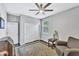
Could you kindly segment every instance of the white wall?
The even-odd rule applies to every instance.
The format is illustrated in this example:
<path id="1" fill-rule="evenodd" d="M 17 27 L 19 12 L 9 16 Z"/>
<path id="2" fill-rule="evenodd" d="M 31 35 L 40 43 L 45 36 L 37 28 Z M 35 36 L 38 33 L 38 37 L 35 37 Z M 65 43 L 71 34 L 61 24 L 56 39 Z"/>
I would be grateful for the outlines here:
<path id="1" fill-rule="evenodd" d="M 20 17 L 20 32 L 21 34 L 20 34 L 20 42 L 22 46 L 22 44 L 27 43 L 27 42 L 30 42 L 35 40 L 38 40 L 39 39 L 39 27 L 38 27 L 40 22 L 39 20 L 31 17 L 28 17 L 28 16 L 21 15 L 21 17 Z M 31 35 L 32 33 L 31 32 L 32 29 L 36 30 L 37 29 L 38 31 L 34 31 L 34 32 L 32 31 L 33 32 L 33 35 Z M 28 37 L 31 37 L 27 39 L 26 37 L 28 36 Z M 28 35 L 28 32 L 27 31 L 30 31 Z M 37 35 L 38 37 L 35 37 Z M 34 25 L 34 27 L 32 25 Z M 35 29 L 34 27 L 36 27 Z M 33 38 L 34 36 L 35 38 Z M 38 32 L 38 35 L 37 32 Z M 32 27 L 33 27 L 33 28 Z M 25 33 L 26 32 L 26 33 Z"/>
<path id="2" fill-rule="evenodd" d="M 19 35 L 21 35 L 17 32 L 19 32 L 18 29 L 19 25 L 18 24 L 19 19 L 20 21 L 20 16 L 13 15 L 11 14 L 7 14 L 7 19 L 8 27 L 7 25 L 8 29 L 7 27 L 8 31 L 8 36 L 10 36 L 13 40 L 15 45 L 16 44 L 18 43 Z"/>
<path id="3" fill-rule="evenodd" d="M 53 30 L 57 30 L 58 31 L 60 40 L 67 40 L 69 36 L 73 36 L 74 37 L 79 38 L 79 7 L 75 7 L 75 8 L 65 11 L 59 13 L 51 16 L 47 18 L 46 18 L 42 21 L 47 20 L 49 21 L 49 33 L 50 35 L 55 31 Z"/>
<path id="4" fill-rule="evenodd" d="M 18 23 L 16 22 L 8 22 L 8 36 L 10 36 L 13 40 L 15 45 L 16 44 L 18 43 Z"/>
<path id="5" fill-rule="evenodd" d="M 7 36 L 6 35 L 6 18 L 7 20 L 6 13 L 6 9 L 2 3 L 0 3 L 0 15 L 5 21 L 5 29 L 0 29 L 0 38 Z"/>
<path id="6" fill-rule="evenodd" d="M 19 19 L 20 21 L 20 16 L 13 15 L 11 14 L 7 14 L 7 21 L 10 22 L 18 22 Z"/>
<path id="7" fill-rule="evenodd" d="M 40 39 L 39 38 L 39 26 L 40 20 L 38 19 L 27 16 L 22 15 L 18 16 L 13 15 L 9 14 L 8 15 L 7 17 L 8 21 L 8 35 L 12 37 L 14 41 L 15 44 L 18 43 L 18 38 L 17 40 L 18 36 L 18 31 L 17 33 L 18 29 L 16 26 L 18 26 L 14 23 L 18 22 L 19 19 L 20 22 L 20 30 L 19 28 L 20 32 L 20 43 L 21 45 L 26 43 L 29 42 L 36 40 Z M 16 29 L 15 30 L 15 28 L 16 28 Z"/>

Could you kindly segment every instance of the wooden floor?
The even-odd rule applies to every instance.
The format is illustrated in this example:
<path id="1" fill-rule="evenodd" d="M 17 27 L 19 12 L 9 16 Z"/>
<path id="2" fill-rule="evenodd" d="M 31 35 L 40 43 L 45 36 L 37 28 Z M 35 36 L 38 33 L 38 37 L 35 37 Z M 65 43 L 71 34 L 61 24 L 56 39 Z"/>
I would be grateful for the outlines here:
<path id="1" fill-rule="evenodd" d="M 19 56 L 57 56 L 57 54 L 55 50 L 56 49 L 53 49 L 49 47 L 45 44 L 42 43 L 44 42 L 35 42 L 30 44 L 26 44 L 22 46 L 21 46 L 18 48 Z"/>

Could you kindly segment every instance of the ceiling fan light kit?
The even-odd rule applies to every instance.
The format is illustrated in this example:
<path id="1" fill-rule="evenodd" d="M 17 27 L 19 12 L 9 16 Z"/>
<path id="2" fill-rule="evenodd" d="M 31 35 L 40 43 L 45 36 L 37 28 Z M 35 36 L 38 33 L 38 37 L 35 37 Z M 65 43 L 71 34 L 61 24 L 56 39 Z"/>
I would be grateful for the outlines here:
<path id="1" fill-rule="evenodd" d="M 41 10 L 38 12 L 42 13 L 45 11 Z"/>

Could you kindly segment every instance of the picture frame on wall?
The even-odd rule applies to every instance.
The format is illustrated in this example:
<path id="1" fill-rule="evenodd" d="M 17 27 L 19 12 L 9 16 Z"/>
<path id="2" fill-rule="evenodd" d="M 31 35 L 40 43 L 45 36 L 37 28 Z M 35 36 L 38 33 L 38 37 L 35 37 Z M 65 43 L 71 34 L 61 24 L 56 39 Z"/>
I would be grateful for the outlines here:
<path id="1" fill-rule="evenodd" d="M 5 27 L 5 21 L 1 16 L 0 18 L 0 29 L 4 29 Z"/>

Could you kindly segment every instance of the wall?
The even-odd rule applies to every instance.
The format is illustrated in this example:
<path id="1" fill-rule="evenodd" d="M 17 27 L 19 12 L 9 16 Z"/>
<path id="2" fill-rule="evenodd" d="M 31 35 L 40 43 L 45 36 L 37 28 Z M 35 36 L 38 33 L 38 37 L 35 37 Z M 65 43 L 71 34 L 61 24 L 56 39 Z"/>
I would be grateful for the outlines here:
<path id="1" fill-rule="evenodd" d="M 7 21 L 10 22 L 18 22 L 20 20 L 20 16 L 18 16 L 7 13 Z"/>
<path id="2" fill-rule="evenodd" d="M 7 14 L 7 19 L 8 27 L 7 25 L 8 29 L 7 27 L 8 32 L 8 36 L 9 36 L 13 39 L 14 43 L 15 44 L 19 43 L 19 40 L 18 40 L 20 36 L 20 33 L 18 29 L 19 29 L 19 24 L 20 16 L 13 15 L 11 14 Z"/>
<path id="3" fill-rule="evenodd" d="M 6 19 L 7 19 L 6 12 L 6 7 L 5 9 L 4 4 L 0 3 L 0 15 L 5 21 L 5 29 L 0 29 L 0 38 L 7 36 L 6 35 L 6 27 L 7 29 L 6 22 L 7 24 Z"/>
<path id="4" fill-rule="evenodd" d="M 49 37 L 52 33 L 53 35 L 54 30 L 57 30 L 58 31 L 60 40 L 67 40 L 69 36 L 73 36 L 74 37 L 79 38 L 79 7 L 75 7 L 75 8 L 70 9 L 59 13 L 51 16 L 47 18 L 43 19 L 43 21 L 48 20 L 49 22 Z"/>
<path id="5" fill-rule="evenodd" d="M 27 16 L 21 15 L 20 20 L 20 34 L 21 32 L 20 37 L 20 41 L 21 45 L 25 43 L 30 42 L 36 40 L 40 39 L 39 38 L 39 25 L 40 21 L 38 19 Z M 33 26 L 33 25 L 37 28 L 32 28 Z M 37 31 L 30 30 L 33 29 Z M 28 33 L 28 31 L 29 31 L 29 32 Z M 31 33 L 31 31 L 32 31 L 32 32 Z M 35 35 L 32 35 L 33 34 Z M 36 36 L 37 36 L 37 37 L 36 38 Z M 26 38 L 27 37 L 29 38 Z M 34 37 L 35 37 L 35 38 L 34 39 Z"/>
<path id="6" fill-rule="evenodd" d="M 16 16 L 11 14 L 7 14 L 7 19 L 8 19 L 8 30 L 9 31 L 8 34 L 10 36 L 13 38 L 15 44 L 17 44 L 19 41 L 17 40 L 20 39 L 20 43 L 21 45 L 31 41 L 30 42 L 39 39 L 39 23 L 41 22 L 37 19 L 36 18 L 32 18 L 33 17 L 25 16 L 25 15 Z M 18 23 L 19 24 L 18 27 L 16 27 L 17 25 L 15 23 Z M 11 28 L 12 25 L 12 28 Z M 19 28 L 21 28 L 19 29 Z M 20 22 L 20 23 L 19 22 Z M 16 28 L 16 29 L 15 29 Z M 17 28 L 18 28 L 18 29 Z M 20 35 L 20 36 L 19 35 Z M 20 38 L 19 38 L 20 37 Z M 18 38 L 18 39 L 17 39 Z"/>
<path id="7" fill-rule="evenodd" d="M 9 36 L 13 39 L 14 43 L 14 44 L 18 44 L 18 23 L 16 22 L 8 22 L 8 36 Z"/>

